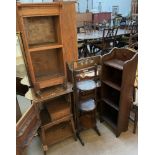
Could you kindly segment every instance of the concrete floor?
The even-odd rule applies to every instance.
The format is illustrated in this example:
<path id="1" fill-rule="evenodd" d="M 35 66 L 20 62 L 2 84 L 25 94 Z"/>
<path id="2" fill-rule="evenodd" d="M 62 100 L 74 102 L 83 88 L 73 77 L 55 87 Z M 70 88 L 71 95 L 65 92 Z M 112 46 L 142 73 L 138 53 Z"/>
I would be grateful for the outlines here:
<path id="1" fill-rule="evenodd" d="M 129 125 L 129 130 L 126 132 L 121 134 L 121 136 L 117 138 L 116 137 L 112 131 L 106 123 L 102 123 L 98 122 L 98 127 L 101 133 L 101 136 L 99 136 L 93 131 L 95 130 L 90 129 L 82 132 L 81 135 L 82 138 L 85 143 L 84 147 L 81 145 L 79 141 L 75 141 L 72 137 L 51 146 L 49 148 L 47 152 L 47 155 L 137 155 L 138 153 L 138 134 L 133 134 L 132 132 L 133 128 L 133 124 L 131 121 Z M 40 139 L 37 135 L 33 140 L 29 147 L 25 150 L 24 155 L 43 155 Z"/>

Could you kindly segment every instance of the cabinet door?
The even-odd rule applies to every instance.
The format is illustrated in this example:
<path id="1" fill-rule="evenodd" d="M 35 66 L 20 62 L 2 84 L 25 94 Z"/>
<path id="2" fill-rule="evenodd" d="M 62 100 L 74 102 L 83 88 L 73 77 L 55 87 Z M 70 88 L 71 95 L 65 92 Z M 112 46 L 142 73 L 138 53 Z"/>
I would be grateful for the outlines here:
<path id="1" fill-rule="evenodd" d="M 36 104 L 33 103 L 32 105 L 27 111 L 19 120 L 16 125 L 16 147 L 22 149 L 29 145 L 31 141 L 36 133 L 41 123 L 39 116 L 38 108 L 37 108 Z"/>

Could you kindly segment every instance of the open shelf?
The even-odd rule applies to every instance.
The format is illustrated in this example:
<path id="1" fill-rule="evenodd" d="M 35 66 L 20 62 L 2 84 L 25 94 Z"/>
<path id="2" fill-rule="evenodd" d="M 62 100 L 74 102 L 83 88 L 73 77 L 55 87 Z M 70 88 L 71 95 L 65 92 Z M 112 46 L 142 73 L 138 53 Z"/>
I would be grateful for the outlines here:
<path id="1" fill-rule="evenodd" d="M 71 129 L 71 124 L 67 122 L 62 122 L 64 123 L 61 123 L 52 127 L 45 131 L 46 143 L 48 145 L 50 145 L 56 143 L 65 139 L 72 136 L 73 134 L 72 127 Z"/>
<path id="2" fill-rule="evenodd" d="M 69 104 L 66 99 L 65 96 L 61 96 L 61 97 L 56 98 L 52 100 L 47 101 L 45 104 L 46 104 L 46 108 L 49 114 L 52 121 L 55 121 L 60 119 L 71 114 L 70 112 L 70 108 Z"/>
<path id="3" fill-rule="evenodd" d="M 103 120 L 104 119 L 112 128 L 116 129 L 117 127 L 118 113 L 118 111 L 112 108 L 108 105 L 105 103 L 103 103 L 104 105 L 103 111 L 103 115 L 101 116 Z"/>
<path id="4" fill-rule="evenodd" d="M 112 60 L 105 61 L 104 64 L 108 66 L 112 67 L 119 70 L 123 70 L 124 61 L 116 59 L 110 59 Z"/>
<path id="5" fill-rule="evenodd" d="M 119 85 L 116 83 L 112 81 L 108 80 L 102 80 L 103 83 L 119 91 L 121 90 L 121 89 L 120 85 Z"/>
<path id="6" fill-rule="evenodd" d="M 45 81 L 46 80 L 50 80 L 50 79 L 62 77 L 64 75 L 61 73 L 50 73 L 48 74 L 44 74 L 37 77 L 36 76 L 36 81 L 39 82 Z"/>
<path id="7" fill-rule="evenodd" d="M 24 17 L 24 23 L 26 35 L 28 43 L 29 49 L 33 50 L 33 48 L 40 48 L 40 46 L 44 46 L 61 43 L 61 39 L 58 37 L 60 32 L 59 21 L 59 16 L 34 16 L 32 17 Z"/>
<path id="8" fill-rule="evenodd" d="M 119 70 L 110 66 L 104 65 L 103 64 L 102 70 L 103 68 L 103 73 L 104 73 L 102 78 L 102 82 L 115 89 L 119 91 L 121 90 L 122 78 L 122 70 Z"/>
<path id="9" fill-rule="evenodd" d="M 56 44 L 54 43 L 52 44 L 45 44 L 33 45 L 29 50 L 29 52 L 35 52 L 47 50 L 52 49 L 62 48 L 64 46 L 60 44 Z"/>
<path id="10" fill-rule="evenodd" d="M 113 108 L 118 111 L 119 109 L 119 108 L 114 102 L 107 98 L 103 97 L 101 100 L 105 102 L 107 104 Z"/>
<path id="11" fill-rule="evenodd" d="M 119 109 L 119 104 L 120 96 L 120 92 L 110 87 L 105 84 L 102 84 L 101 90 L 102 92 L 102 101 L 103 101 L 107 104 L 113 108 L 118 111 Z"/>
<path id="12" fill-rule="evenodd" d="M 45 107 L 42 111 L 41 109 L 40 115 L 41 123 L 42 126 L 49 124 L 51 121 L 50 115 L 49 114 L 47 110 L 46 109 Z"/>
<path id="13" fill-rule="evenodd" d="M 31 55 L 32 64 L 34 72 L 34 77 L 35 75 L 36 82 L 43 82 L 47 80 L 63 78 L 65 73 L 64 73 L 65 71 L 64 70 L 63 55 L 62 49 L 51 49 L 49 50 L 40 51 L 36 52 L 32 52 Z"/>

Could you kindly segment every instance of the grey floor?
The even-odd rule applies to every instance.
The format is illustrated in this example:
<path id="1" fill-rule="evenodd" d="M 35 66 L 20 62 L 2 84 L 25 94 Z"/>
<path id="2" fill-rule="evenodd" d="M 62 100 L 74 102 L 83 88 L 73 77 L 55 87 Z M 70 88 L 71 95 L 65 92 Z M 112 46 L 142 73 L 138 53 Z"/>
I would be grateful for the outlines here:
<path id="1" fill-rule="evenodd" d="M 129 130 L 126 132 L 122 133 L 120 137 L 116 138 L 113 132 L 112 131 L 106 124 L 98 122 L 98 127 L 101 133 L 101 136 L 99 136 L 93 131 L 95 130 L 90 129 L 82 132 L 81 135 L 85 143 L 84 147 L 81 145 L 79 141 L 75 141 L 73 138 L 69 138 L 63 141 L 53 145 L 49 147 L 48 152 L 47 150 L 47 155 L 137 155 L 138 153 L 138 133 L 134 134 L 132 133 L 133 127 L 133 125 L 131 121 L 129 125 Z M 29 147 L 26 149 L 24 155 L 43 155 L 40 139 L 37 135 L 33 140 Z"/>

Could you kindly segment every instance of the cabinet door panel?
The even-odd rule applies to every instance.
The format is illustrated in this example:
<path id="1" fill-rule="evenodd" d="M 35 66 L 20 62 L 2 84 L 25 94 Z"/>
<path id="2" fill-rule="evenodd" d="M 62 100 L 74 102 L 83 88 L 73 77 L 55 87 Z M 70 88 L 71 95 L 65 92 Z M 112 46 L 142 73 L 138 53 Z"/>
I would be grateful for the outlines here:
<path id="1" fill-rule="evenodd" d="M 16 142 L 17 147 L 23 148 L 27 146 L 33 138 L 37 131 L 39 127 L 41 122 L 40 123 L 39 114 L 37 108 L 35 104 L 32 104 L 32 105 L 27 111 L 20 119 L 17 123 L 16 126 Z"/>

